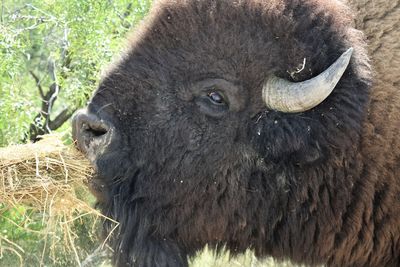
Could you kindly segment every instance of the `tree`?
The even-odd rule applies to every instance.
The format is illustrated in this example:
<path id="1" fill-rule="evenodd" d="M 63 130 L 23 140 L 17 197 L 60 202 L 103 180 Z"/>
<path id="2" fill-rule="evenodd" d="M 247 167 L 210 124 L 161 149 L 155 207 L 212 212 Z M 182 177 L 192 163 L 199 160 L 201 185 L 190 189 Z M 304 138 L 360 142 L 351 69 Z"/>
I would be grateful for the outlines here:
<path id="1" fill-rule="evenodd" d="M 100 71 L 123 46 L 125 33 L 146 14 L 150 6 L 151 0 L 79 0 L 57 1 L 26 0 L 8 1 L 3 0 L 1 8 L 0 51 L 0 146 L 29 139 L 33 141 L 37 140 L 38 136 L 58 129 L 69 119 L 76 109 L 85 105 L 95 87 L 98 80 Z"/>

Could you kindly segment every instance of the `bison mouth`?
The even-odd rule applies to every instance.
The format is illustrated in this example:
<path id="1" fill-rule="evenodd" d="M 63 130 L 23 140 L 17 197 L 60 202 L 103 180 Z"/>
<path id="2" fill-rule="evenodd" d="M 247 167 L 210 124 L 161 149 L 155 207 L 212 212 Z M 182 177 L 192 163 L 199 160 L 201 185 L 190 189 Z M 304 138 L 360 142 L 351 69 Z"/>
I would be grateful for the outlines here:
<path id="1" fill-rule="evenodd" d="M 106 203 L 109 199 L 109 192 L 107 184 L 104 181 L 98 174 L 97 171 L 87 182 L 87 187 L 88 185 L 89 190 L 95 197 L 98 203 Z"/>

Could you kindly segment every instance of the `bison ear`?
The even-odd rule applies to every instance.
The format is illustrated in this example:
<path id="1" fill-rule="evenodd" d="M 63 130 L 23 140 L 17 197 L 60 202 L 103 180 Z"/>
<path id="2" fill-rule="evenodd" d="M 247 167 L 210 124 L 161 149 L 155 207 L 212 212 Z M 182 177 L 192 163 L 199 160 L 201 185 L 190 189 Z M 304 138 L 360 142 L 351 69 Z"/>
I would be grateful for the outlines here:
<path id="1" fill-rule="evenodd" d="M 312 79 L 301 82 L 291 82 L 275 76 L 272 76 L 267 79 L 263 87 L 262 93 L 262 97 L 267 107 L 273 110 L 287 113 L 291 113 L 307 111 L 323 102 L 331 93 L 341 78 L 348 66 L 353 52 L 353 48 L 350 48 L 339 57 L 330 67 L 320 74 Z"/>

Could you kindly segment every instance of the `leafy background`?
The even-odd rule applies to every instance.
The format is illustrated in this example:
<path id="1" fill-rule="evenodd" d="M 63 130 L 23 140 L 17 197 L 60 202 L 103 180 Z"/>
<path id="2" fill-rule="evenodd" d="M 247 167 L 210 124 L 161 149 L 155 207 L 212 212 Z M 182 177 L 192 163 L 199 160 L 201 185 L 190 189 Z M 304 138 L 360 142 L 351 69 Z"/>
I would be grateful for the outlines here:
<path id="1" fill-rule="evenodd" d="M 0 21 L 0 147 L 12 144 L 36 140 L 38 135 L 55 131 L 63 133 L 66 141 L 70 140 L 70 117 L 79 108 L 86 104 L 99 79 L 101 71 L 123 47 L 126 34 L 146 15 L 152 0 L 1 0 Z M 21 206 L 12 208 L 6 207 L 0 203 L 0 266 L 87 266 L 110 266 L 107 255 L 97 249 L 101 243 L 97 236 L 98 223 L 89 217 L 83 217 L 74 223 L 80 264 L 68 249 L 59 244 L 49 252 L 47 238 L 42 231 L 45 227 L 43 215 L 32 211 L 27 207 Z M 232 260 L 227 252 L 217 256 L 211 251 L 206 249 L 193 259 L 191 266 L 275 266 L 271 259 L 259 263 L 250 252 Z M 61 240 L 63 234 L 61 230 L 50 234 Z M 94 201 L 91 197 L 87 196 L 88 201 Z"/>
<path id="2" fill-rule="evenodd" d="M 42 133 L 59 128 L 77 108 L 84 105 L 94 88 L 98 80 L 100 71 L 122 47 L 124 43 L 123 39 L 129 29 L 144 17 L 151 4 L 151 0 L 70 0 L 66 1 L 38 0 L 31 1 L 17 0 L 3 0 L 1 4 L 0 49 L 1 53 L 0 68 L 0 130 L 0 144 L 5 145 L 22 141 L 28 139 L 35 140 L 37 132 Z M 57 97 L 51 107 L 43 108 L 43 103 L 50 100 L 50 96 Z"/>

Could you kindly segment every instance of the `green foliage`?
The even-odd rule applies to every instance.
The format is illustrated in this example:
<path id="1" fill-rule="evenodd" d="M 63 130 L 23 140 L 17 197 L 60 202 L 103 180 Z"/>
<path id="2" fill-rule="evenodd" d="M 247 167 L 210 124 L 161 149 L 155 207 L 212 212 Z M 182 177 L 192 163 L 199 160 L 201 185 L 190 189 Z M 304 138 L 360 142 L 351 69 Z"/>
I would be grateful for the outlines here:
<path id="1" fill-rule="evenodd" d="M 47 215 L 31 211 L 28 207 L 19 206 L 11 209 L 0 206 L 0 253 L 0 266 L 17 266 L 22 261 L 23 266 L 40 266 L 41 264 L 47 266 L 77 266 L 77 261 L 68 244 L 65 239 L 65 229 L 57 228 L 55 232 L 48 232 Z M 98 238 L 97 228 L 99 222 L 94 222 L 90 216 L 85 216 L 76 220 L 72 226 L 75 235 L 74 240 L 78 255 L 81 261 L 87 257 L 100 242 Z"/>
<path id="2" fill-rule="evenodd" d="M 46 123 L 44 116 L 37 117 L 42 111 L 43 97 L 40 96 L 39 85 L 45 95 L 53 84 L 57 84 L 59 89 L 58 98 L 51 110 L 50 119 L 54 120 L 64 109 L 70 113 L 85 104 L 94 89 L 99 78 L 100 69 L 110 62 L 112 57 L 122 48 L 126 32 L 146 14 L 152 0 L 70 0 L 66 1 L 56 0 L 2 0 L 1 5 L 0 50 L 0 146 L 18 142 L 25 138 L 33 121 L 38 126 L 42 126 Z"/>

